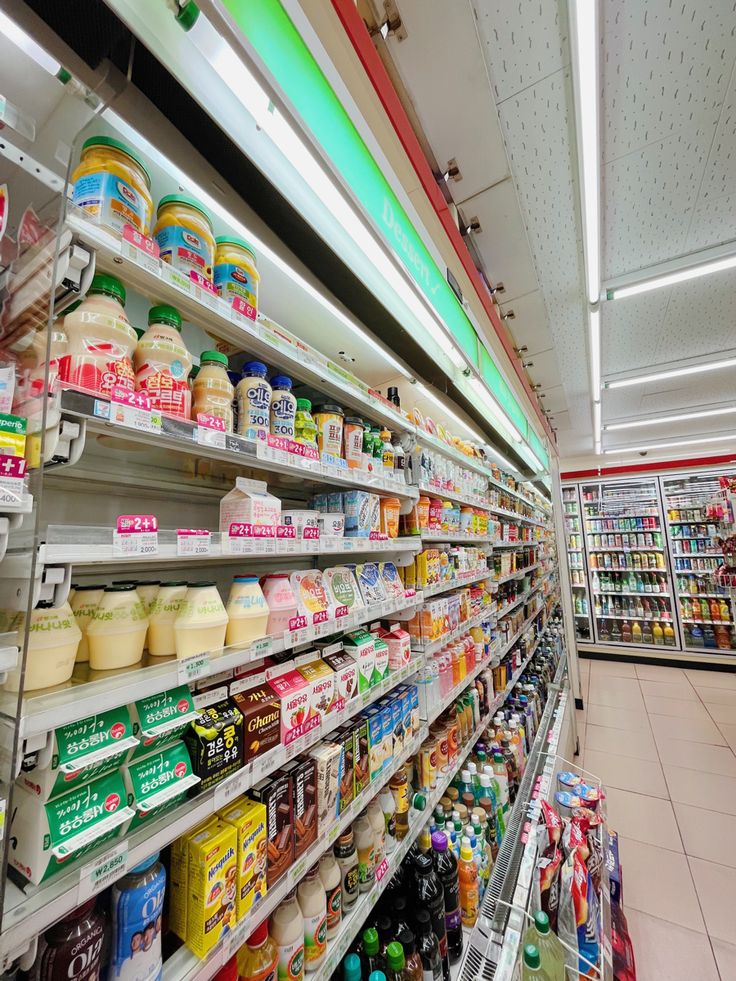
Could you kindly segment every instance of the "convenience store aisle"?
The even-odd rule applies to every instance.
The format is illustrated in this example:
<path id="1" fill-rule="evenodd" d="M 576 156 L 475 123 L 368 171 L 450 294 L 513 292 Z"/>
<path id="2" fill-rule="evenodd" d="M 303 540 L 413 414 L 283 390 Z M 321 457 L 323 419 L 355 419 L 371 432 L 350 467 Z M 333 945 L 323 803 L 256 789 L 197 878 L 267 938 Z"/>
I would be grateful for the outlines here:
<path id="1" fill-rule="evenodd" d="M 582 766 L 599 776 L 607 788 L 609 824 L 619 832 L 625 907 L 636 958 L 638 981 L 736 981 L 736 933 L 732 909 L 736 888 L 736 675 L 648 665 L 580 660 L 585 709 L 578 711 Z"/>

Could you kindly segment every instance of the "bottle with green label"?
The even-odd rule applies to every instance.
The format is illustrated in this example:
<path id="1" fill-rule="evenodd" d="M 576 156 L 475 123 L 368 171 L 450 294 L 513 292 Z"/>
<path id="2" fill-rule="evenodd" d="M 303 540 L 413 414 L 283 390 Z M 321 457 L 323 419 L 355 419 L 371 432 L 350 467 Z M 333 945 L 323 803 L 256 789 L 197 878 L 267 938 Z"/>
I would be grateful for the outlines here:
<path id="1" fill-rule="evenodd" d="M 326 896 L 319 874 L 319 865 L 314 865 L 299 884 L 297 891 L 298 903 L 303 915 L 304 929 L 304 970 L 308 973 L 317 970 L 326 955 L 327 943 L 327 919 Z"/>
<path id="2" fill-rule="evenodd" d="M 305 953 L 304 940 L 305 927 L 303 913 L 297 900 L 296 889 L 288 893 L 283 901 L 276 909 L 271 917 L 270 926 L 271 935 L 278 949 L 278 964 L 277 977 L 278 981 L 303 981 L 304 973 L 304 957 Z"/>

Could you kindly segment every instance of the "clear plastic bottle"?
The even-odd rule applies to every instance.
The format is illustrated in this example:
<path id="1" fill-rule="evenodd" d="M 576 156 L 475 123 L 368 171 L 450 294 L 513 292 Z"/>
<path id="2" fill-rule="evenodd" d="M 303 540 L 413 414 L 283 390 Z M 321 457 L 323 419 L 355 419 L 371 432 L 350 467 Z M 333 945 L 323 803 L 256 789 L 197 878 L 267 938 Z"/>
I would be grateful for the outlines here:
<path id="1" fill-rule="evenodd" d="M 396 822 L 395 818 L 396 810 L 396 805 L 393 793 L 388 787 L 385 786 L 378 798 L 378 800 L 384 819 L 385 834 L 384 841 L 385 855 L 391 854 L 396 845 Z"/>
<path id="2" fill-rule="evenodd" d="M 423 981 L 442 981 L 442 962 L 439 951 L 438 941 L 432 930 L 429 912 L 423 908 L 418 910 L 415 917 L 418 935 L 418 951 L 421 959 L 423 972 Z"/>
<path id="3" fill-rule="evenodd" d="M 414 933 L 409 929 L 402 929 L 398 934 L 397 938 L 402 947 L 404 954 L 405 962 L 404 975 L 411 981 L 423 981 L 423 971 L 421 959 L 418 953 L 416 941 Z"/>
<path id="4" fill-rule="evenodd" d="M 295 420 L 297 401 L 291 391 L 292 387 L 292 379 L 283 375 L 276 375 L 271 378 L 271 383 L 272 394 L 270 406 L 270 431 L 272 435 L 293 439 L 295 435 Z"/>
<path id="5" fill-rule="evenodd" d="M 342 900 L 342 910 L 346 911 L 351 909 L 358 897 L 359 887 L 358 858 L 352 828 L 347 828 L 340 836 L 334 847 L 334 854 L 340 868 L 341 876 Z"/>
<path id="6" fill-rule="evenodd" d="M 240 981 L 272 981 L 276 978 L 279 962 L 279 950 L 274 940 L 269 936 L 268 927 L 268 919 L 264 919 L 259 926 L 255 929 L 246 942 L 237 952 L 237 962 L 238 974 Z"/>
<path id="7" fill-rule="evenodd" d="M 105 944 L 106 921 L 102 913 L 96 910 L 97 899 L 91 898 L 45 932 L 39 940 L 37 955 L 29 976 L 32 981 L 56 981 L 60 979 L 67 981 L 93 981 L 99 977 L 102 957 Z"/>
<path id="8" fill-rule="evenodd" d="M 303 981 L 304 973 L 304 918 L 297 899 L 296 890 L 291 890 L 271 916 L 270 931 L 278 950 L 277 981 Z"/>
<path id="9" fill-rule="evenodd" d="M 236 392 L 238 413 L 237 431 L 239 435 L 252 439 L 266 440 L 271 426 L 270 412 L 272 397 L 272 389 L 270 383 L 266 380 L 267 366 L 259 361 L 250 361 L 243 365 L 241 380 L 238 383 Z"/>
<path id="10" fill-rule="evenodd" d="M 325 894 L 327 917 L 327 930 L 326 935 L 328 939 L 334 937 L 339 930 L 342 917 L 342 879 L 340 869 L 333 852 L 328 849 L 321 858 L 319 864 L 319 874 Z"/>
<path id="11" fill-rule="evenodd" d="M 193 402 L 192 407 L 192 419 L 196 422 L 199 414 L 209 415 L 223 420 L 226 432 L 233 432 L 233 407 L 234 389 L 227 372 L 228 364 L 227 356 L 216 351 L 203 351 L 200 357 L 200 366 L 192 385 Z"/>
<path id="12" fill-rule="evenodd" d="M 387 981 L 414 981 L 407 973 L 403 948 L 399 942 L 394 941 L 388 945 L 386 954 L 387 972 Z"/>
<path id="13" fill-rule="evenodd" d="M 113 935 L 108 976 L 108 981 L 135 977 L 137 981 L 160 978 L 162 974 L 162 951 L 161 942 L 162 918 L 166 881 L 166 874 L 157 852 L 135 868 L 112 886 L 111 904 Z"/>
<path id="14" fill-rule="evenodd" d="M 327 944 L 327 912 L 325 891 L 320 878 L 318 865 L 314 865 L 300 882 L 297 891 L 297 895 L 304 922 L 304 969 L 306 974 L 318 970 L 326 954 Z"/>
<path id="15" fill-rule="evenodd" d="M 432 836 L 432 856 L 435 869 L 443 888 L 445 911 L 445 922 L 447 937 L 448 954 L 451 963 L 456 962 L 462 954 L 463 946 L 463 940 L 458 879 L 458 871 L 456 857 L 449 848 L 446 835 L 441 832 L 435 832 Z"/>
<path id="16" fill-rule="evenodd" d="M 474 859 L 469 838 L 464 838 L 461 847 L 460 861 L 458 867 L 458 875 L 462 922 L 463 926 L 472 928 L 475 924 L 478 916 L 480 899 L 479 895 L 478 872 Z"/>
<path id="17" fill-rule="evenodd" d="M 565 949 L 555 933 L 551 930 L 548 915 L 542 911 L 538 911 L 534 916 L 534 921 L 527 929 L 524 935 L 524 946 L 533 945 L 539 952 L 541 963 L 541 977 L 546 981 L 566 981 L 565 958 Z"/>
<path id="18" fill-rule="evenodd" d="M 382 971 L 385 967 L 385 961 L 380 952 L 380 945 L 379 934 L 375 927 L 368 927 L 363 933 L 361 942 L 363 963 L 364 968 L 363 973 L 367 976 L 377 971 Z"/>
<path id="19" fill-rule="evenodd" d="M 317 448 L 317 426 L 311 413 L 312 405 L 311 400 L 304 398 L 298 398 L 296 402 L 295 425 L 295 442 L 315 448 Z"/>
<path id="20" fill-rule="evenodd" d="M 360 892 L 369 892 L 375 882 L 375 869 L 376 865 L 375 846 L 375 835 L 370 819 L 364 810 L 354 822 L 353 830 L 358 857 L 358 880 Z"/>

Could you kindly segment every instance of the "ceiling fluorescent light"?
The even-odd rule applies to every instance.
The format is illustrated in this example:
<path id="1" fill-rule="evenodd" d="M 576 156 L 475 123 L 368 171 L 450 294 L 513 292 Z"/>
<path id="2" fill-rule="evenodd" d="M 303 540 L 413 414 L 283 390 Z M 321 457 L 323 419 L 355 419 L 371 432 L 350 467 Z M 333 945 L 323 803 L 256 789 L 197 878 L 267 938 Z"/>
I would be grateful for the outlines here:
<path id="1" fill-rule="evenodd" d="M 0 11 L 0 33 L 14 44 L 37 64 L 53 76 L 57 76 L 61 70 L 61 64 L 50 56 L 43 48 L 4 13 Z"/>
<path id="2" fill-rule="evenodd" d="M 467 370 L 468 364 L 466 357 L 455 345 L 451 344 L 450 343 L 448 351 L 448 357 L 455 367 L 463 371 Z"/>
<path id="3" fill-rule="evenodd" d="M 592 398 L 594 403 L 600 401 L 601 383 L 601 318 L 600 309 L 597 305 L 589 310 L 589 326 L 591 369 L 591 380 Z"/>
<path id="4" fill-rule="evenodd" d="M 578 167 L 580 184 L 587 296 L 590 303 L 598 301 L 600 293 L 600 164 L 599 109 L 600 91 L 598 57 L 600 45 L 598 22 L 598 0 L 570 0 L 569 16 L 572 44 L 573 81 L 578 155 Z"/>
<path id="5" fill-rule="evenodd" d="M 732 367 L 736 367 L 736 358 L 731 358 L 720 361 L 707 362 L 669 370 L 617 380 L 605 382 L 605 389 L 616 389 L 689 375 Z"/>
<path id="6" fill-rule="evenodd" d="M 657 425 L 731 414 L 736 413 L 736 406 L 683 413 L 670 415 L 627 422 L 607 424 L 603 427 L 604 431 L 615 431 Z"/>
<path id="7" fill-rule="evenodd" d="M 606 299 L 611 300 L 621 299 L 660 288 L 677 284 L 693 279 L 727 270 L 736 267 L 736 254 L 731 256 L 705 262 L 625 286 L 606 290 Z"/>
<path id="8" fill-rule="evenodd" d="M 665 449 L 721 442 L 732 441 L 736 442 L 736 433 L 732 433 L 727 435 L 697 438 L 685 440 L 635 446 L 613 448 L 604 450 L 604 454 L 641 453 L 647 451 Z"/>

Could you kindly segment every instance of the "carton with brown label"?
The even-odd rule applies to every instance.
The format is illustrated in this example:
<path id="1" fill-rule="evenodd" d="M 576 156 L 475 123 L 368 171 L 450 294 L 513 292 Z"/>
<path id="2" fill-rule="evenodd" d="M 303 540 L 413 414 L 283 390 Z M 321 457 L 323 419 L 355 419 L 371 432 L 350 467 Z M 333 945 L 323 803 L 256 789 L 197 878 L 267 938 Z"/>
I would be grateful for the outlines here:
<path id="1" fill-rule="evenodd" d="M 293 783 L 290 774 L 282 771 L 277 772 L 259 781 L 250 791 L 250 797 L 264 805 L 266 809 L 267 847 L 267 885 L 270 890 L 294 861 Z"/>

